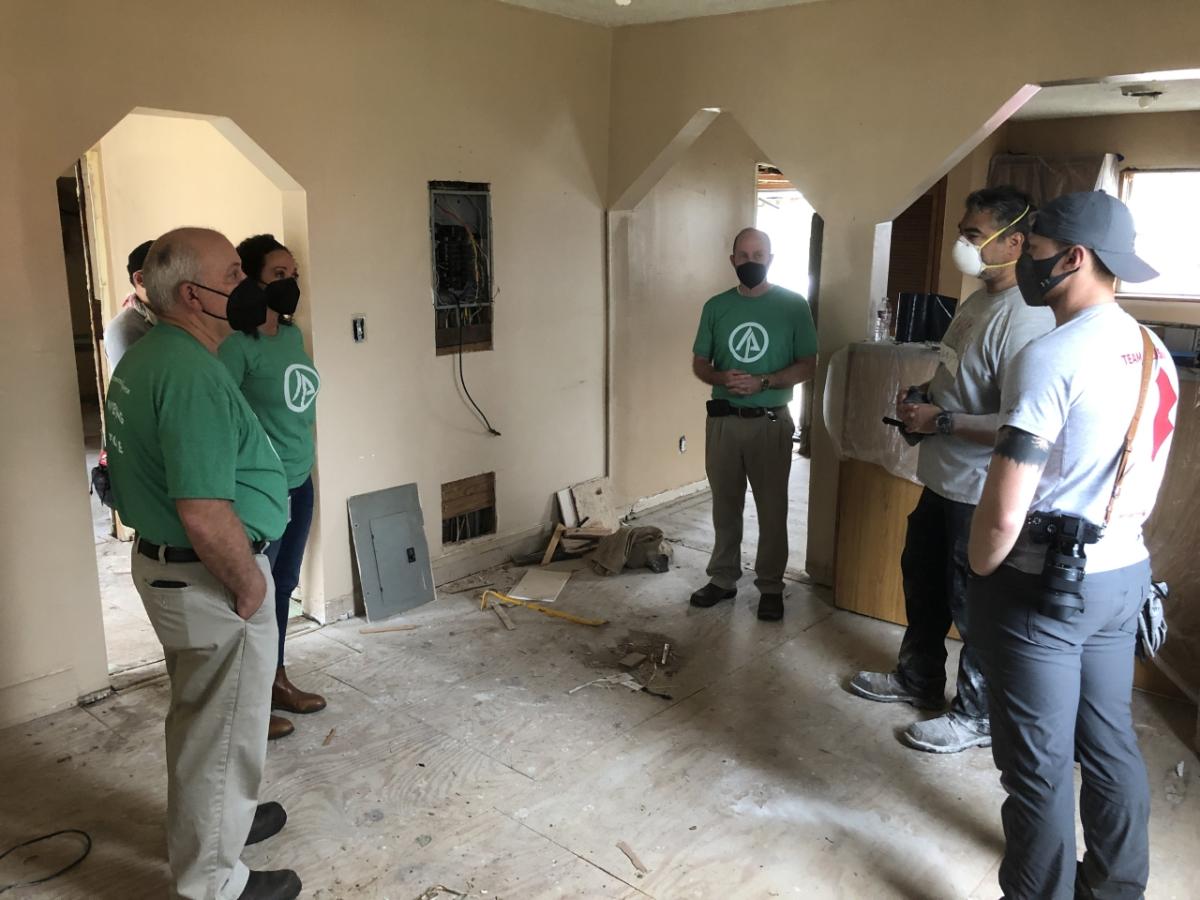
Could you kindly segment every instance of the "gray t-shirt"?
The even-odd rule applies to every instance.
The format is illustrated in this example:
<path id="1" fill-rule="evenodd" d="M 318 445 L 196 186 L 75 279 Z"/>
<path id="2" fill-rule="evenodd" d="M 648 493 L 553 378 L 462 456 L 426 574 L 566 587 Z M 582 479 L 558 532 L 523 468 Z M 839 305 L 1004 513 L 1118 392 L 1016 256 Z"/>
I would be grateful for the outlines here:
<path id="1" fill-rule="evenodd" d="M 1114 302 L 1088 308 L 1047 335 L 1030 343 L 1015 359 L 1004 381 L 1003 422 L 1054 443 L 1030 511 L 1077 516 L 1102 525 L 1113 488 L 1125 437 L 1133 417 L 1141 387 L 1143 344 L 1138 323 Z M 1153 338 L 1157 357 L 1125 480 L 1110 523 L 1101 541 L 1086 548 L 1088 572 L 1112 571 L 1144 561 L 1148 555 L 1141 532 L 1157 498 L 1172 441 L 1179 396 L 1178 376 L 1174 363 L 1157 338 Z M 1046 545 L 1034 545 L 1023 532 L 1006 564 L 1031 574 L 1042 571 Z"/>
<path id="2" fill-rule="evenodd" d="M 121 358 L 131 346 L 148 333 L 154 324 L 152 313 L 137 299 L 113 318 L 105 328 L 103 338 L 105 353 L 110 365 L 110 370 L 114 371 Z"/>
<path id="3" fill-rule="evenodd" d="M 999 425 L 1002 377 L 1013 359 L 1028 342 L 1052 330 L 1055 320 L 1049 309 L 1028 307 L 1016 287 L 991 295 L 981 288 L 960 305 L 939 350 L 939 364 L 929 387 L 933 403 L 951 412 L 992 417 L 994 427 Z M 947 499 L 973 505 L 979 502 L 992 452 L 991 448 L 956 436 L 932 435 L 921 442 L 918 459 L 918 477 L 930 490 Z"/>

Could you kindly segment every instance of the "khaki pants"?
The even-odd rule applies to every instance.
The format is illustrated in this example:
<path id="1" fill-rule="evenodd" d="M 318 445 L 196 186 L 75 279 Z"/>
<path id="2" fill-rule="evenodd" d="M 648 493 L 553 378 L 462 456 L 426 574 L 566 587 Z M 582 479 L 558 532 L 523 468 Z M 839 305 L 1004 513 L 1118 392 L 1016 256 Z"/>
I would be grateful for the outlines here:
<path id="1" fill-rule="evenodd" d="M 149 618 L 163 647 L 171 686 L 171 701 L 166 720 L 168 852 L 175 897 L 190 900 L 235 900 L 244 889 L 250 870 L 239 860 L 254 817 L 265 760 L 271 689 L 276 664 L 277 636 L 271 575 L 265 555 L 255 558 L 266 579 L 267 589 L 263 605 L 247 622 L 236 614 L 231 593 L 200 563 L 161 563 L 137 553 L 135 542 L 131 573 Z"/>
<path id="2" fill-rule="evenodd" d="M 735 587 L 742 573 L 741 556 L 744 504 L 747 481 L 753 491 L 759 522 L 759 539 L 755 567 L 757 577 L 755 583 L 761 593 L 782 593 L 788 556 L 787 516 L 789 480 L 794 424 L 786 408 L 777 411 L 775 422 L 766 416 L 749 419 L 734 416 L 708 417 L 706 431 L 706 470 L 713 498 L 714 548 L 707 571 L 712 582 L 727 590 Z"/>

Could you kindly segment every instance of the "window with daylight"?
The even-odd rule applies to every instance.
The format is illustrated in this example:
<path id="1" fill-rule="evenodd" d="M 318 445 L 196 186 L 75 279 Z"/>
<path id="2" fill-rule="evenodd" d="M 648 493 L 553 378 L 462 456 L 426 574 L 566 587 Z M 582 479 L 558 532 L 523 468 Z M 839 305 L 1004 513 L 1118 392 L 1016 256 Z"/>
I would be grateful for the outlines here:
<path id="1" fill-rule="evenodd" d="M 1137 232 L 1137 254 L 1161 273 L 1157 278 L 1138 284 L 1118 281 L 1118 293 L 1128 296 L 1173 299 L 1200 300 L 1200 255 L 1195 250 L 1194 211 L 1200 204 L 1200 170 L 1173 170 L 1141 171 L 1130 169 L 1123 172 L 1121 196 L 1132 212 Z"/>

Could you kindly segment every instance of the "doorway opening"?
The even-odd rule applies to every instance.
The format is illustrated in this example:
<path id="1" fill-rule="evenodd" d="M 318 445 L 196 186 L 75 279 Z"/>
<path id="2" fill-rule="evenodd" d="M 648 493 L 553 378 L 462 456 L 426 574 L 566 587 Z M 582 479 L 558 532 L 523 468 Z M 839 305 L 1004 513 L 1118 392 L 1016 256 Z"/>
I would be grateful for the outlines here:
<path id="1" fill-rule="evenodd" d="M 823 230 L 821 217 L 797 187 L 776 167 L 768 163 L 759 163 L 756 172 L 755 195 L 755 227 L 770 235 L 773 258 L 770 273 L 771 282 L 801 295 L 808 300 L 815 322 L 818 316 L 821 246 Z M 810 381 L 797 387 L 789 407 L 796 428 L 793 438 L 794 457 L 789 480 L 789 534 L 806 534 L 810 477 L 809 463 L 814 391 L 814 384 Z M 791 571 L 804 571 L 805 542 L 796 540 L 788 566 Z"/>
<path id="2" fill-rule="evenodd" d="M 104 431 L 104 397 L 123 346 L 131 342 L 128 330 L 120 341 L 115 329 L 105 341 L 105 331 L 121 312 L 144 310 L 134 291 L 131 251 L 171 229 L 189 225 L 213 227 L 237 243 L 250 235 L 270 233 L 290 247 L 303 273 L 308 259 L 303 189 L 228 119 L 138 109 L 125 116 L 57 180 L 58 196 L 84 438 L 84 465 L 89 477 L 102 452 Z M 109 675 L 114 687 L 123 687 L 162 672 L 163 652 L 129 576 L 133 533 L 93 491 L 90 503 Z M 297 594 L 308 614 L 321 619 L 323 595 L 306 571 Z M 290 630 L 305 627 L 300 602 L 294 602 Z M 296 322 L 311 335 L 309 312 L 302 303 Z M 314 557 L 320 544 L 315 523 L 306 557 Z M 134 334 L 133 341 L 152 326 L 151 322 Z"/>

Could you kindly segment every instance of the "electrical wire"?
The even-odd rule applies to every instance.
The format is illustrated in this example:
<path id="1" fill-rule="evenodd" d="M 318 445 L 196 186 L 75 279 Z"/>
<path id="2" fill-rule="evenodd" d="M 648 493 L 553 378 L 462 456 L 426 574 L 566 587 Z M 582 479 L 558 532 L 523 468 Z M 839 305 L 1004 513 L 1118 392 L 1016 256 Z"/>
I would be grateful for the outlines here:
<path id="1" fill-rule="evenodd" d="M 465 344 L 465 318 L 462 297 L 458 296 L 456 300 L 456 313 L 459 328 L 458 357 L 458 370 L 459 380 L 466 398 L 484 424 L 489 434 L 498 437 L 503 436 L 490 422 L 487 416 L 472 396 L 465 380 L 463 357 Z M 483 282 L 480 258 L 482 251 L 476 238 L 469 225 L 453 211 L 435 202 L 434 207 L 459 223 L 466 233 L 471 244 L 473 256 L 473 266 L 476 290 L 474 300 L 474 306 L 479 307 L 479 299 L 483 290 Z"/>
<path id="2" fill-rule="evenodd" d="M 62 835 L 71 834 L 82 836 L 85 842 L 82 854 L 76 859 L 56 872 L 42 878 L 30 881 L 16 882 L 5 885 L 0 885 L 0 895 L 12 889 L 42 884 L 61 876 L 84 861 L 90 853 L 92 846 L 92 839 L 87 832 L 77 829 L 64 829 L 14 845 L 0 854 L 0 862 L 15 851 Z"/>

